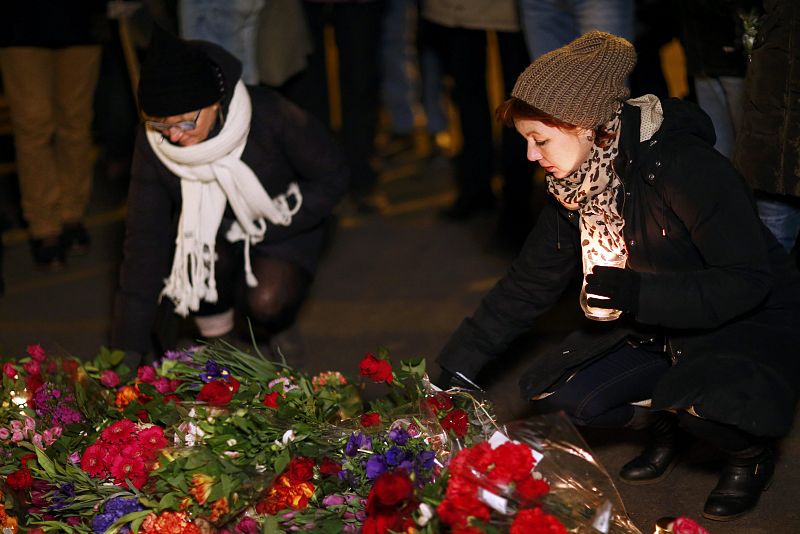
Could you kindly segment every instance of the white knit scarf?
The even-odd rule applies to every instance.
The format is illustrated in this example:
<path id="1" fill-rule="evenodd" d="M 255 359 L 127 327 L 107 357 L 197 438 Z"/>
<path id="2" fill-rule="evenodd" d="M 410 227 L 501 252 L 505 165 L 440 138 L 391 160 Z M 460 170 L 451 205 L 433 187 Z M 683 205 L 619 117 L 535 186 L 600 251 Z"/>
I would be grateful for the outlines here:
<path id="1" fill-rule="evenodd" d="M 589 157 L 575 172 L 564 178 L 555 178 L 551 173 L 546 176 L 548 191 L 555 196 L 558 201 L 568 209 L 577 210 L 580 215 L 580 228 L 583 263 L 585 267 L 594 264 L 597 258 L 607 258 L 611 256 L 628 257 L 623 234 L 624 221 L 617 200 L 622 184 L 621 180 L 614 169 L 613 162 L 618 153 L 619 138 L 621 121 L 620 117 L 621 107 L 604 128 L 615 136 L 610 144 L 604 147 L 593 145 Z"/>
<path id="2" fill-rule="evenodd" d="M 164 141 L 161 133 L 147 129 L 147 139 L 155 154 L 166 167 L 181 179 L 182 209 L 178 225 L 175 253 L 171 272 L 160 295 L 169 297 L 175 304 L 175 312 L 185 317 L 191 311 L 197 311 L 201 300 L 213 303 L 217 301 L 217 293 L 214 267 L 216 260 L 215 246 L 216 236 L 228 202 L 237 219 L 225 237 L 232 242 L 243 240 L 245 247 L 245 270 L 247 284 L 252 288 L 258 284 L 250 266 L 250 245 L 260 242 L 264 237 L 268 222 L 278 225 L 288 226 L 303 202 L 298 184 L 292 181 L 286 193 L 273 198 L 265 191 L 254 171 L 240 159 L 247 141 L 252 113 L 251 101 L 244 83 L 240 80 L 236 86 L 225 123 L 217 135 L 192 146 L 177 146 Z M 295 199 L 294 205 L 290 207 L 287 196 Z"/>

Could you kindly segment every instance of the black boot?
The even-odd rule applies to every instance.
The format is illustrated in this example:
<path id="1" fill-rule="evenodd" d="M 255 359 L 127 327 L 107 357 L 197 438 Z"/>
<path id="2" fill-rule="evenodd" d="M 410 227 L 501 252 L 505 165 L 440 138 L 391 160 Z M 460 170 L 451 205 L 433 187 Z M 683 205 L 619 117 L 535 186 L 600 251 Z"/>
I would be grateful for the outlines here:
<path id="1" fill-rule="evenodd" d="M 673 415 L 662 414 L 646 429 L 651 437 L 651 441 L 637 457 L 630 461 L 621 468 L 619 475 L 622 482 L 633 485 L 653 484 L 665 478 L 671 471 L 675 464 L 677 453 L 677 426 Z"/>
<path id="2" fill-rule="evenodd" d="M 717 485 L 710 494 L 705 504 L 703 514 L 707 518 L 719 521 L 728 521 L 738 518 L 755 507 L 762 492 L 767 489 L 771 481 L 775 467 L 773 454 L 769 447 L 759 446 L 731 453 L 728 462 L 723 471 Z"/>

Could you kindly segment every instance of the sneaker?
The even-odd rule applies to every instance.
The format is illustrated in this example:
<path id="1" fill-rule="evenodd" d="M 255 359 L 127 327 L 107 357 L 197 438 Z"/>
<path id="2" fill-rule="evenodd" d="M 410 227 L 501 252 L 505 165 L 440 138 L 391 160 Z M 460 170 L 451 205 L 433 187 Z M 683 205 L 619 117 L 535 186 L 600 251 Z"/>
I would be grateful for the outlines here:
<path id="1" fill-rule="evenodd" d="M 78 222 L 76 223 L 67 223 L 63 225 L 62 232 L 60 239 L 65 253 L 74 256 L 88 254 L 90 243 L 90 238 L 86 229 L 82 223 Z"/>
<path id="2" fill-rule="evenodd" d="M 64 250 L 61 240 L 57 237 L 50 237 L 41 239 L 32 239 L 31 244 L 34 260 L 40 268 L 52 271 L 58 271 L 63 269 L 66 263 Z"/>

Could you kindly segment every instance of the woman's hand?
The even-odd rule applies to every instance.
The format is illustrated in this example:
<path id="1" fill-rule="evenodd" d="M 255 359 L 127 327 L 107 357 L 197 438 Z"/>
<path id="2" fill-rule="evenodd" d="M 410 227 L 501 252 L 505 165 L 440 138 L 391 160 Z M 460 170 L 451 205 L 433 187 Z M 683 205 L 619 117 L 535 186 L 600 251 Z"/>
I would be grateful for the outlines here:
<path id="1" fill-rule="evenodd" d="M 638 309 L 638 301 L 640 286 L 640 275 L 633 271 L 614 267 L 602 266 L 595 266 L 591 274 L 586 276 L 586 294 L 607 297 L 606 299 L 588 298 L 588 306 L 599 308 L 622 310 L 623 312 L 636 313 Z"/>

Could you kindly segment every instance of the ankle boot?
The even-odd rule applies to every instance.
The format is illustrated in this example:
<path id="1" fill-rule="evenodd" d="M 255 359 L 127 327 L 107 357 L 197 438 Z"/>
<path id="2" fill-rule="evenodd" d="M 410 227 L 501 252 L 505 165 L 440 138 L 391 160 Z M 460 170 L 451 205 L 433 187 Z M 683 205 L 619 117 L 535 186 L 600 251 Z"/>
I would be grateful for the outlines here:
<path id="1" fill-rule="evenodd" d="M 646 428 L 651 437 L 651 441 L 638 456 L 623 466 L 619 474 L 621 480 L 625 483 L 633 485 L 639 485 L 656 483 L 665 478 L 671 471 L 674 466 L 677 455 L 677 427 L 674 417 L 670 415 L 660 415 L 655 423 Z"/>
<path id="2" fill-rule="evenodd" d="M 769 447 L 759 446 L 749 448 L 742 451 L 729 453 L 729 460 L 722 473 L 717 485 L 710 494 L 705 504 L 703 514 L 707 518 L 719 521 L 726 521 L 735 519 L 753 509 L 756 505 L 762 492 L 767 489 L 771 481 L 775 467 L 773 454 Z"/>

